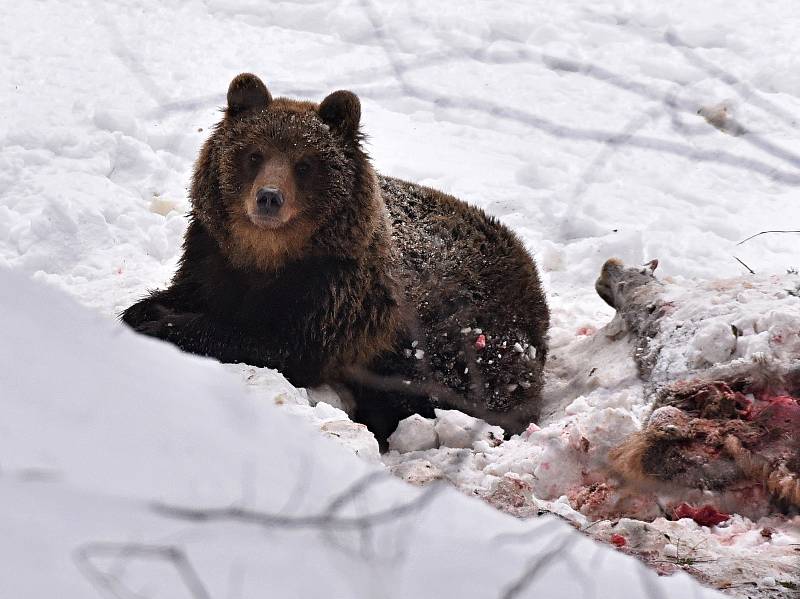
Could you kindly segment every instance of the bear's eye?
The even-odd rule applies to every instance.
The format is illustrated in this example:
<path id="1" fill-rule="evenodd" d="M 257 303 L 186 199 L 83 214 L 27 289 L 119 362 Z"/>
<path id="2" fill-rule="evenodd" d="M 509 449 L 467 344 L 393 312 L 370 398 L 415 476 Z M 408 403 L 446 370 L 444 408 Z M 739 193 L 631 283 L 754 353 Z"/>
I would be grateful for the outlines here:
<path id="1" fill-rule="evenodd" d="M 263 154 L 257 151 L 253 151 L 248 156 L 248 162 L 252 165 L 256 165 L 260 164 L 263 160 Z"/>
<path id="2" fill-rule="evenodd" d="M 311 165 L 310 161 L 304 159 L 297 162 L 294 167 L 295 172 L 297 176 L 304 176 L 308 174 L 311 170 Z"/>

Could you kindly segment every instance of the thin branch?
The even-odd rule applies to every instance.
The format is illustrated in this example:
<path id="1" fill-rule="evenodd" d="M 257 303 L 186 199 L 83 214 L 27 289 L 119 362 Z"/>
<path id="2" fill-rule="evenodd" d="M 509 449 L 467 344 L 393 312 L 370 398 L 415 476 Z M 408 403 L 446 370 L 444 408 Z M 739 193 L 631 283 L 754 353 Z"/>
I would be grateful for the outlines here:
<path id="1" fill-rule="evenodd" d="M 150 559 L 166 561 L 174 567 L 193 599 L 212 599 L 210 595 L 183 550 L 175 546 L 149 545 L 134 543 L 98 543 L 85 544 L 78 548 L 74 555 L 75 563 L 81 571 L 101 593 L 111 597 L 138 597 L 136 593 L 127 589 L 117 576 L 105 572 L 95 566 L 92 560 L 97 557 L 115 557 L 121 559 Z"/>
<path id="2" fill-rule="evenodd" d="M 800 233 L 800 230 L 769 230 L 765 231 L 762 231 L 747 238 L 736 244 L 741 245 L 750 240 L 756 237 L 767 234 L 780 233 Z"/>
<path id="3" fill-rule="evenodd" d="M 737 257 L 733 256 L 736 261 L 738 262 L 747 269 L 750 273 L 751 274 L 757 274 L 750 267 Z"/>
<path id="4" fill-rule="evenodd" d="M 197 522 L 232 521 L 262 526 L 292 529 L 306 529 L 310 528 L 348 530 L 356 530 L 368 526 L 380 525 L 419 510 L 430 501 L 443 485 L 434 484 L 426 489 L 417 497 L 406 503 L 361 516 L 346 517 L 336 516 L 326 512 L 304 516 L 289 516 L 236 507 L 218 508 L 191 508 L 166 504 L 158 502 L 151 504 L 151 509 L 162 516 Z"/>
<path id="5" fill-rule="evenodd" d="M 510 585 L 505 590 L 500 597 L 503 599 L 512 599 L 520 596 L 539 574 L 555 560 L 562 557 L 570 545 L 574 544 L 579 537 L 576 535 L 568 535 L 562 541 L 557 544 L 549 552 L 546 547 L 528 566 L 518 578 Z"/>

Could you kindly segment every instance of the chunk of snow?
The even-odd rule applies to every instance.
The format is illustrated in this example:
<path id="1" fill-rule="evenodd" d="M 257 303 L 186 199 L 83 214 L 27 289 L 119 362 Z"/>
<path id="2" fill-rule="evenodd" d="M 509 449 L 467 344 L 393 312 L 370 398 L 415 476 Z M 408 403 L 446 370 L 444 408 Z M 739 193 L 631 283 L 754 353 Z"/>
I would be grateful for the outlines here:
<path id="1" fill-rule="evenodd" d="M 355 423 L 348 419 L 334 420 L 327 422 L 321 426 L 321 430 L 325 433 L 343 441 L 349 447 L 359 456 L 371 462 L 380 462 L 380 453 L 379 446 L 373 434 L 363 424 Z"/>
<path id="2" fill-rule="evenodd" d="M 400 421 L 394 433 L 388 438 L 389 448 L 402 453 L 425 450 L 434 448 L 438 446 L 438 437 L 435 429 L 434 420 L 425 418 L 417 413 L 412 415 Z"/>
<path id="3" fill-rule="evenodd" d="M 457 410 L 450 410 L 436 409 L 435 430 L 438 436 L 439 442 L 442 446 L 453 448 L 472 448 L 478 441 L 487 440 L 494 442 L 502 440 L 504 432 L 501 427 L 489 425 L 484 421 L 466 414 Z"/>
<path id="4" fill-rule="evenodd" d="M 728 360 L 736 349 L 737 337 L 733 334 L 730 324 L 718 321 L 714 321 L 699 329 L 692 340 L 691 345 L 694 351 L 694 362 L 697 366 L 716 364 Z"/>

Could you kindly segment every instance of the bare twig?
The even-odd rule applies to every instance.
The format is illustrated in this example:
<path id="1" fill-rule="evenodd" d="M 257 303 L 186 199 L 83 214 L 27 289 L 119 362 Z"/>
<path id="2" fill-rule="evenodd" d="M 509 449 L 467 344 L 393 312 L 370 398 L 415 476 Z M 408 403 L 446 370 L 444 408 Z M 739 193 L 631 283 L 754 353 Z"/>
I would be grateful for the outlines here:
<path id="1" fill-rule="evenodd" d="M 182 549 L 174 546 L 140 544 L 136 543 L 112 543 L 98 542 L 84 545 L 75 550 L 74 559 L 77 566 L 101 594 L 114 598 L 139 596 L 121 582 L 118 577 L 103 571 L 95 566 L 92 559 L 102 557 L 114 557 L 121 560 L 142 559 L 158 560 L 168 562 L 174 567 L 193 599 L 212 599 L 210 595 Z"/>
<path id="2" fill-rule="evenodd" d="M 558 529 L 565 520 L 556 514 L 552 514 L 555 518 L 546 522 L 541 522 L 533 528 L 522 532 L 502 533 L 496 535 L 492 540 L 498 544 L 529 543 L 535 539 L 540 539 L 545 535 L 553 531 Z"/>
<path id="3" fill-rule="evenodd" d="M 756 237 L 767 234 L 780 233 L 800 233 L 800 230 L 769 230 L 765 231 L 762 231 L 751 236 L 737 243 L 737 246 L 741 245 L 750 240 Z"/>
<path id="4" fill-rule="evenodd" d="M 751 268 L 740 259 L 738 258 L 739 257 L 733 256 L 736 261 L 738 262 L 747 269 L 750 273 L 751 274 L 757 274 Z"/>
<path id="5" fill-rule="evenodd" d="M 542 571 L 558 558 L 562 558 L 569 546 L 575 543 L 579 537 L 576 535 L 568 535 L 550 550 L 546 548 L 530 562 L 528 566 L 518 578 L 510 585 L 505 590 L 500 596 L 501 599 L 512 599 L 519 596 Z"/>
<path id="6" fill-rule="evenodd" d="M 357 530 L 367 526 L 376 526 L 396 519 L 414 512 L 425 506 L 442 487 L 438 483 L 427 488 L 418 496 L 409 502 L 360 516 L 337 516 L 326 510 L 320 513 L 303 516 L 290 516 L 265 512 L 238 507 L 216 508 L 191 508 L 166 504 L 158 502 L 151 504 L 151 508 L 157 513 L 163 516 L 196 522 L 208 522 L 231 521 L 267 527 L 294 529 L 307 529 L 311 528 L 345 530 Z"/>

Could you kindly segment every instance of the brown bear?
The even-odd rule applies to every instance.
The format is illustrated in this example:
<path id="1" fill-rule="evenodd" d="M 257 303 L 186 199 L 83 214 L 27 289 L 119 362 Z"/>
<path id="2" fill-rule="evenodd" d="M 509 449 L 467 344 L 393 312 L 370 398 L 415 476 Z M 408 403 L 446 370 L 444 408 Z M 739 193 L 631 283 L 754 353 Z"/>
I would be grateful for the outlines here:
<path id="1" fill-rule="evenodd" d="M 356 417 L 384 441 L 400 419 L 417 412 L 430 417 L 434 407 L 455 407 L 518 433 L 538 417 L 549 315 L 534 262 L 514 233 L 480 210 L 442 192 L 376 174 L 362 146 L 359 99 L 349 91 L 336 91 L 319 103 L 272 97 L 260 78 L 242 73 L 230 83 L 224 115 L 203 147 L 195 166 L 191 190 L 192 211 L 178 270 L 168 289 L 156 291 L 123 312 L 122 319 L 137 331 L 171 342 L 187 352 L 279 370 L 297 387 L 329 383 L 353 398 Z"/>

